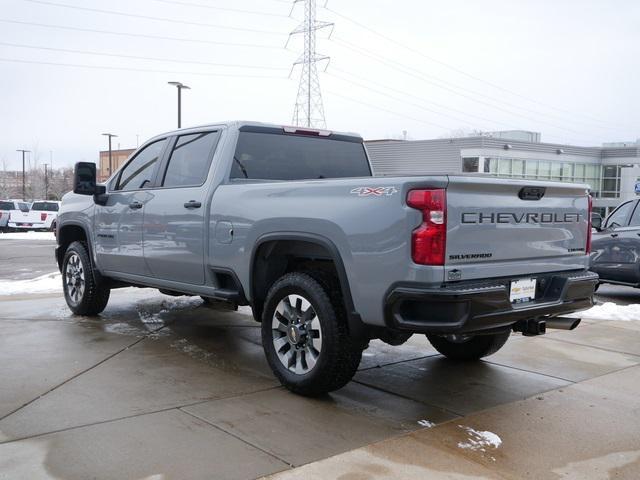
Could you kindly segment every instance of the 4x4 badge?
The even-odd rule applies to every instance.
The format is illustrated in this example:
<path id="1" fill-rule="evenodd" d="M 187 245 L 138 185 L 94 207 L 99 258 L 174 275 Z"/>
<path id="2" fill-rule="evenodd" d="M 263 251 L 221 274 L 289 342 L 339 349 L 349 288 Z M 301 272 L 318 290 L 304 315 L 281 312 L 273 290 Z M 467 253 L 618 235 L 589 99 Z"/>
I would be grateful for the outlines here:
<path id="1" fill-rule="evenodd" d="M 351 190 L 350 194 L 356 194 L 359 196 L 389 196 L 394 194 L 398 192 L 396 188 L 392 186 L 386 187 L 358 187 Z"/>

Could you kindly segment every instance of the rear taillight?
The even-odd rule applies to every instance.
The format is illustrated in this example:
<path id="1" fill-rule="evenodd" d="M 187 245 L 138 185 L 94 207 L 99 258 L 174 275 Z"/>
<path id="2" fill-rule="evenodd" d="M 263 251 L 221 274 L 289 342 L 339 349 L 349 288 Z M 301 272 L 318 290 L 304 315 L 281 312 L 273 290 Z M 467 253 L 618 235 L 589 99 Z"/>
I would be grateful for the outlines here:
<path id="1" fill-rule="evenodd" d="M 412 258 L 415 263 L 427 265 L 444 265 L 445 260 L 446 240 L 446 196 L 445 189 L 431 189 L 427 190 L 413 190 L 408 193 L 407 200 L 409 206 L 422 212 L 423 222 L 412 234 Z"/>
<path id="2" fill-rule="evenodd" d="M 46 213 L 41 213 L 40 217 L 42 222 L 46 221 L 47 215 Z"/>
<path id="3" fill-rule="evenodd" d="M 591 252 L 592 226 L 592 199 L 591 194 L 587 195 L 588 199 L 587 232 L 585 252 L 588 254 Z"/>

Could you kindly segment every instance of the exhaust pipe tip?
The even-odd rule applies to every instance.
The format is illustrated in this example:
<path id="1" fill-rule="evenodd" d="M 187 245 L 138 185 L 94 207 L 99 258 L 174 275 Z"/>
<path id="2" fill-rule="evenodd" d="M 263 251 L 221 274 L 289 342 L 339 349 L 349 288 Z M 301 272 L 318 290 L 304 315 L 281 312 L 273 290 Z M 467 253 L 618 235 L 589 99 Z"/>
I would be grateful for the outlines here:
<path id="1" fill-rule="evenodd" d="M 554 317 L 546 319 L 546 324 L 547 328 L 567 330 L 574 330 L 581 322 L 581 318 L 557 317 Z"/>

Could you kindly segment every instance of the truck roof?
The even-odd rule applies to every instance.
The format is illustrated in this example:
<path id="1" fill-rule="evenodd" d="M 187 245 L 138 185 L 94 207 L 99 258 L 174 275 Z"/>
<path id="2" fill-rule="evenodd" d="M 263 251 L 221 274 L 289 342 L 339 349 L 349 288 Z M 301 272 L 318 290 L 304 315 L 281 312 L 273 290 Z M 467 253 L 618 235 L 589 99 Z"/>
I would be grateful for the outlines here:
<path id="1" fill-rule="evenodd" d="M 312 131 L 329 132 L 332 134 L 357 138 L 362 139 L 361 135 L 353 132 L 347 132 L 335 131 L 326 129 L 310 128 L 303 127 L 269 123 L 255 121 L 237 120 L 232 120 L 206 124 L 164 132 L 151 138 L 145 142 L 145 144 L 160 137 L 179 134 L 183 135 L 192 132 L 196 132 L 208 128 L 215 127 L 234 128 L 238 129 L 245 126 L 263 127 L 283 129 L 286 128 L 288 129 L 293 128 L 304 131 Z"/>

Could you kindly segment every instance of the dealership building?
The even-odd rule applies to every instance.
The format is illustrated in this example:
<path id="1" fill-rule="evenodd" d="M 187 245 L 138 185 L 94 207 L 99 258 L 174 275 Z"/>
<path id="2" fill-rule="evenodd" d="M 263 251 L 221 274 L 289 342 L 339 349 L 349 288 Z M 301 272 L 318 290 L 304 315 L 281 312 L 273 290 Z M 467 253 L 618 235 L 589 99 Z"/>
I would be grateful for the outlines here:
<path id="1" fill-rule="evenodd" d="M 451 174 L 465 172 L 482 173 L 498 177 L 585 183 L 590 185 L 594 198 L 594 210 L 606 216 L 620 201 L 636 197 L 635 186 L 640 179 L 640 141 L 603 144 L 603 147 L 584 147 L 540 142 L 541 136 L 538 132 L 518 131 L 501 131 L 470 137 L 412 141 L 398 140 L 379 140 L 366 142 L 367 148 L 375 175 L 423 175 L 441 173 Z"/>

